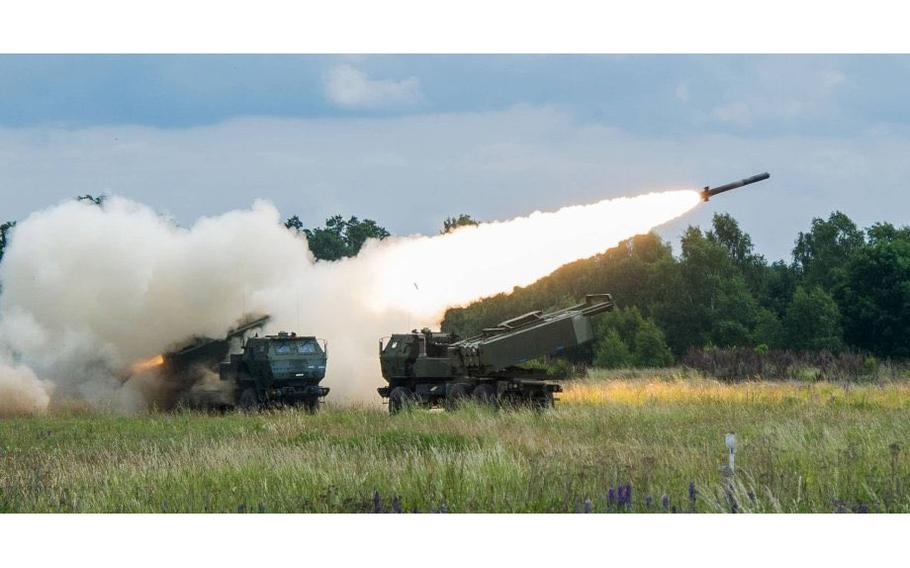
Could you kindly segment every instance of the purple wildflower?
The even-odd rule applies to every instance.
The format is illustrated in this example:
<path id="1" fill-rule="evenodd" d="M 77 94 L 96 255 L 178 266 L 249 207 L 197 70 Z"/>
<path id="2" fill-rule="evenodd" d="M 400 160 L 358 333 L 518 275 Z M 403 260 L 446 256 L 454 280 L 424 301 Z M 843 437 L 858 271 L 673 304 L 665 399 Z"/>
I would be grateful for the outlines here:
<path id="1" fill-rule="evenodd" d="M 611 506 L 616 504 L 616 493 L 613 487 L 611 485 L 608 491 L 608 502 Z"/>
<path id="2" fill-rule="evenodd" d="M 668 510 L 670 505 L 670 501 L 668 496 L 664 494 L 661 498 L 661 502 L 662 506 L 665 510 Z"/>

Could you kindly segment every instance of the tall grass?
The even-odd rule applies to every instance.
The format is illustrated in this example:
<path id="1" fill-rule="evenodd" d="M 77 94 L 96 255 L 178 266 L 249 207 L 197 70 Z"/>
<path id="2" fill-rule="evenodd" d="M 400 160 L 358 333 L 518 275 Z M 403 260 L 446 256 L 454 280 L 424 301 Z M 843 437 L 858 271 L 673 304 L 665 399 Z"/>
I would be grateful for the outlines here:
<path id="1" fill-rule="evenodd" d="M 910 468 L 905 451 L 910 440 L 910 386 L 904 383 L 840 386 L 828 383 L 747 383 L 732 385 L 671 371 L 591 372 L 585 379 L 568 383 L 556 410 L 497 412 L 471 406 L 454 413 L 413 411 L 390 418 L 382 409 L 328 407 L 316 416 L 290 409 L 257 415 L 180 413 L 125 416 L 73 412 L 0 421 L 0 511 L 127 511 L 366 512 L 380 510 L 475 512 L 672 511 L 751 512 L 910 511 Z M 727 461 L 723 437 L 728 430 L 738 433 L 736 477 L 724 477 L 720 468 Z"/>

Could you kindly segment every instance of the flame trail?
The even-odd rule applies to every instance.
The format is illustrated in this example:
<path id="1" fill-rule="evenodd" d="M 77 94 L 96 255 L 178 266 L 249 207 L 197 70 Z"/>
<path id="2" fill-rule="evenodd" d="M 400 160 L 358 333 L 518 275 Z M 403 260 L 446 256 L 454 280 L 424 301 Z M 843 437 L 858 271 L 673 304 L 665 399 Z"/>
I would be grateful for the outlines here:
<path id="1" fill-rule="evenodd" d="M 690 191 L 672 191 L 603 201 L 590 205 L 572 206 L 548 213 L 535 212 L 528 217 L 464 227 L 451 234 L 429 237 L 414 237 L 402 240 L 384 249 L 371 293 L 373 310 L 395 308 L 424 317 L 439 316 L 446 308 L 465 304 L 482 297 L 530 284 L 566 263 L 604 251 L 628 237 L 646 232 L 656 226 L 678 217 L 699 203 L 698 193 Z M 420 287 L 415 294 L 414 282 Z"/>
<path id="2" fill-rule="evenodd" d="M 563 264 L 601 252 L 623 240 L 678 217 L 700 203 L 697 191 L 672 191 L 610 200 L 461 229 L 447 235 L 400 237 L 368 242 L 357 257 L 334 262 L 315 262 L 304 239 L 283 228 L 277 209 L 261 201 L 249 209 L 198 220 L 190 229 L 178 227 L 141 204 L 114 197 L 100 207 L 71 201 L 33 214 L 16 226 L 0 270 L 0 384 L 24 384 L 48 395 L 29 398 L 40 412 L 50 399 L 79 398 L 104 407 L 142 408 L 142 390 L 123 383 L 112 369 L 128 368 L 133 362 L 144 370 L 161 366 L 160 354 L 189 336 L 223 336 L 245 311 L 272 314 L 268 332 L 283 329 L 328 338 L 330 353 L 326 384 L 332 388 L 331 401 L 376 401 L 375 387 L 382 384 L 375 347 L 377 338 L 416 325 L 436 326 L 445 309 L 534 282 Z M 16 381 L 3 379 L 16 369 Z"/>
<path id="3" fill-rule="evenodd" d="M 164 363 L 163 355 L 158 354 L 151 357 L 137 361 L 130 365 L 129 369 L 130 375 L 136 375 L 156 368 L 160 366 Z"/>

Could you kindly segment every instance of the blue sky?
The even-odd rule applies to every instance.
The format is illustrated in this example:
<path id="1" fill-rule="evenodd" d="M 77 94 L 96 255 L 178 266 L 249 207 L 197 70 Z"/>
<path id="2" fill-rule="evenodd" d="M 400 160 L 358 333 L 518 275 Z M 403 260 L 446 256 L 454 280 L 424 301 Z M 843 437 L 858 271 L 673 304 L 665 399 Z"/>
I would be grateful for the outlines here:
<path id="1" fill-rule="evenodd" d="M 444 216 L 467 211 L 482 219 L 501 219 L 534 211 L 657 189 L 711 185 L 767 170 L 774 176 L 763 188 L 715 201 L 661 232 L 674 239 L 688 223 L 705 223 L 714 211 L 729 210 L 751 232 L 760 251 L 775 259 L 787 255 L 797 230 L 805 229 L 812 218 L 840 208 L 864 225 L 880 219 L 907 224 L 910 135 L 910 57 L 894 56 L 217 56 L 0 56 L 0 192 L 13 196 L 0 204 L 0 217 L 15 219 L 78 193 L 115 193 L 143 201 L 185 223 L 264 198 L 313 225 L 334 212 L 372 217 L 397 233 L 434 232 Z"/>

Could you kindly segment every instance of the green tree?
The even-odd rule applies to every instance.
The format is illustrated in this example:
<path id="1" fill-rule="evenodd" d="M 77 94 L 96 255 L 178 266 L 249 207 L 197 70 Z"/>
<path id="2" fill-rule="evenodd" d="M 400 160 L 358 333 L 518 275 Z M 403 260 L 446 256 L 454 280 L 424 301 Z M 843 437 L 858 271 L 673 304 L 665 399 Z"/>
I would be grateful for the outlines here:
<path id="1" fill-rule="evenodd" d="M 854 255 L 847 266 L 844 285 L 837 291 L 844 318 L 844 336 L 849 344 L 882 356 L 899 357 L 910 357 L 910 278 L 910 232 L 907 228 L 897 229 L 888 224 L 878 224 L 869 229 L 869 244 Z"/>
<path id="2" fill-rule="evenodd" d="M 0 260 L 1 262 L 6 248 L 9 243 L 9 238 L 12 229 L 16 223 L 15 221 L 4 222 L 0 227 Z"/>
<path id="3" fill-rule="evenodd" d="M 673 356 L 667 344 L 663 333 L 657 325 L 651 320 L 643 320 L 642 324 L 634 336 L 634 347 L 633 352 L 635 367 L 661 367 L 671 365 L 673 361 Z"/>
<path id="4" fill-rule="evenodd" d="M 341 215 L 335 215 L 327 219 L 324 227 L 312 229 L 305 228 L 297 215 L 287 218 L 285 224 L 287 228 L 306 235 L 309 248 L 317 260 L 336 260 L 357 255 L 366 241 L 371 238 L 383 239 L 391 235 L 386 229 L 378 225 L 374 220 L 368 219 L 361 220 L 354 216 L 346 220 Z"/>
<path id="5" fill-rule="evenodd" d="M 814 287 L 807 292 L 801 285 L 796 291 L 786 313 L 784 325 L 789 349 L 798 350 L 825 350 L 838 351 L 842 346 L 841 315 L 837 304 L 829 293 L 820 287 Z"/>
<path id="6" fill-rule="evenodd" d="M 99 206 L 102 206 L 107 197 L 104 193 L 97 196 L 94 196 L 90 194 L 84 194 L 86 195 L 77 196 L 75 200 L 92 204 Z"/>
<path id="7" fill-rule="evenodd" d="M 727 248 L 714 240 L 708 239 L 697 227 L 689 227 L 682 238 L 682 254 L 679 262 L 668 267 L 663 279 L 663 296 L 654 307 L 655 318 L 666 334 L 667 340 L 675 355 L 682 356 L 691 347 L 701 347 L 711 344 L 721 347 L 750 344 L 752 331 L 756 321 L 758 306 L 743 277 L 731 258 Z"/>
<path id="8" fill-rule="evenodd" d="M 633 359 L 632 355 L 628 347 L 614 328 L 606 331 L 605 335 L 598 340 L 595 346 L 593 362 L 595 366 L 605 368 L 623 368 L 631 366 Z"/>
<path id="9" fill-rule="evenodd" d="M 674 361 L 666 342 L 663 333 L 653 320 L 643 317 L 636 307 L 617 309 L 598 318 L 595 323 L 594 365 L 604 367 L 656 367 L 669 365 Z"/>
<path id="10" fill-rule="evenodd" d="M 787 339 L 784 328 L 783 323 L 776 313 L 763 307 L 758 309 L 755 326 L 753 331 L 752 342 L 755 345 L 764 345 L 768 348 L 775 349 L 784 349 L 787 345 Z"/>
<path id="11" fill-rule="evenodd" d="M 864 235 L 849 217 L 840 211 L 834 211 L 827 220 L 813 218 L 811 229 L 808 233 L 799 232 L 793 252 L 793 262 L 801 277 L 804 285 L 811 287 L 818 286 L 831 290 L 844 280 L 846 263 L 851 257 L 865 245 Z"/>
<path id="12" fill-rule="evenodd" d="M 751 293 L 758 298 L 765 296 L 769 281 L 769 268 L 763 256 L 755 253 L 751 237 L 741 229 L 737 221 L 730 214 L 714 214 L 712 221 L 712 229 L 705 233 L 705 238 L 712 243 L 717 243 L 725 249 L 729 258 L 742 275 Z"/>
<path id="13" fill-rule="evenodd" d="M 297 215 L 293 215 L 286 220 L 284 224 L 286 228 L 290 229 L 298 233 L 303 232 L 304 227 L 302 222 Z"/>
<path id="14" fill-rule="evenodd" d="M 467 226 L 476 226 L 480 224 L 469 215 L 462 213 L 456 217 L 447 217 L 443 223 L 443 229 L 441 230 L 441 234 L 446 234 L 451 232 L 460 227 Z"/>

